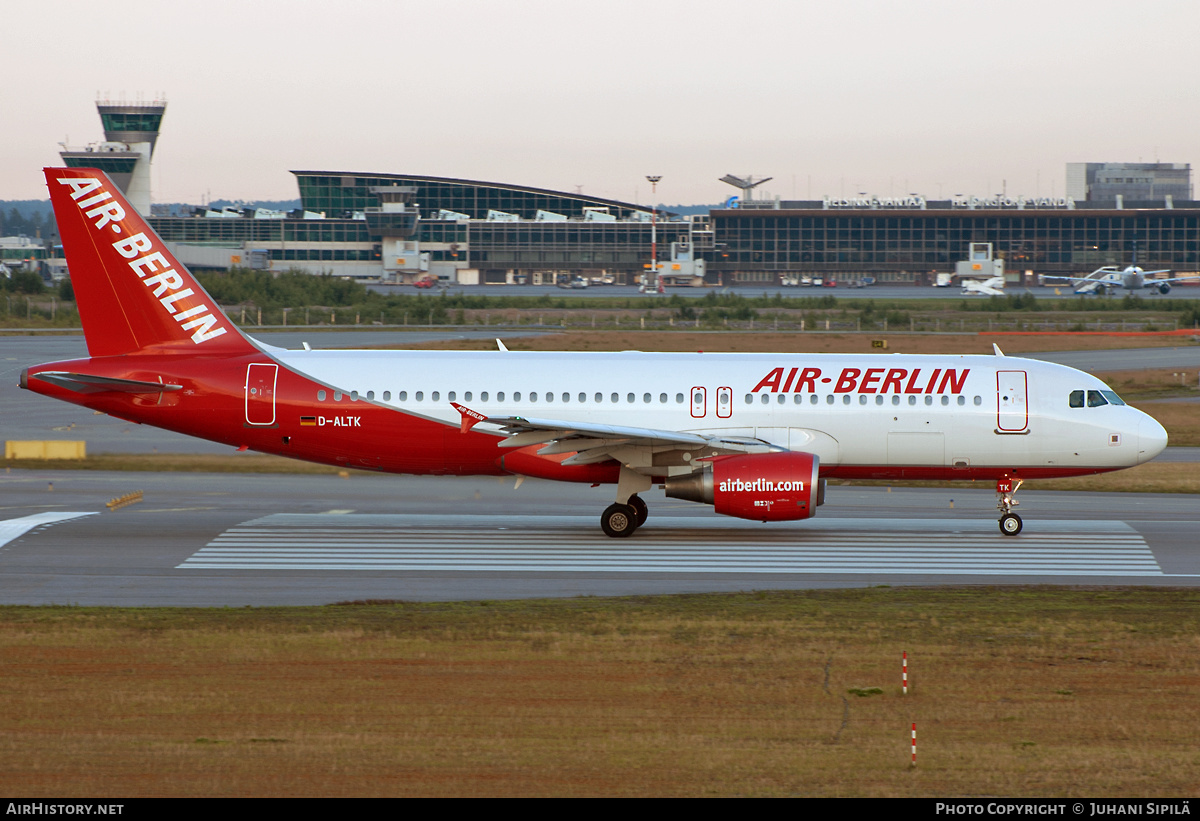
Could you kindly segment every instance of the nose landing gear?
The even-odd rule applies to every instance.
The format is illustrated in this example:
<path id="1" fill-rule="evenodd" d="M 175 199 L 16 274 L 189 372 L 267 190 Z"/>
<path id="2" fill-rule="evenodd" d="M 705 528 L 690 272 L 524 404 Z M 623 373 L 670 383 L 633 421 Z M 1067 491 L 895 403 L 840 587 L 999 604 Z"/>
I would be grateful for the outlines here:
<path id="1" fill-rule="evenodd" d="M 1014 484 L 1013 479 L 1007 475 L 1003 475 L 997 482 L 997 492 L 1000 498 L 996 507 L 1002 512 L 999 521 L 999 527 L 1002 534 L 1008 536 L 1014 536 L 1020 533 L 1023 527 L 1022 518 L 1011 510 L 1020 503 L 1013 497 L 1023 483 L 1022 479 L 1017 479 Z"/>

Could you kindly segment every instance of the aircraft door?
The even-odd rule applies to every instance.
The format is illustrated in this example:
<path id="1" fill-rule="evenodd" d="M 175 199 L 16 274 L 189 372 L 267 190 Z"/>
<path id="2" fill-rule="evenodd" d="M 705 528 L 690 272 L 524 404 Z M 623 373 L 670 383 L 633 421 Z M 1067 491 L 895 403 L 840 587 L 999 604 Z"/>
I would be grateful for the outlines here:
<path id="1" fill-rule="evenodd" d="M 1003 371 L 997 371 L 997 429 L 1001 432 L 1017 433 L 1026 431 L 1028 427 L 1028 408 L 1027 375 L 1025 371 Z"/>
<path id="2" fill-rule="evenodd" d="M 255 363 L 248 365 L 245 389 L 245 417 L 247 425 L 260 426 L 275 425 L 275 394 L 278 365 Z"/>
<path id="3" fill-rule="evenodd" d="M 719 387 L 717 390 L 717 396 L 716 413 L 718 417 L 726 419 L 731 417 L 733 403 L 731 387 Z"/>
<path id="4" fill-rule="evenodd" d="M 690 403 L 691 415 L 694 418 L 703 418 L 706 414 L 706 388 L 702 387 L 693 387 L 691 390 L 691 405 Z"/>

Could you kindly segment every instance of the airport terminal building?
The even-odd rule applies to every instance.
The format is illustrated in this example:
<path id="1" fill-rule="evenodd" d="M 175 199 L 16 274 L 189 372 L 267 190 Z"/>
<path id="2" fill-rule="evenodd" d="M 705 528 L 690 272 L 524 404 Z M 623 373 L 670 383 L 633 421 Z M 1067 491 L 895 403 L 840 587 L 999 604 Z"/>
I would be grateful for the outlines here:
<path id="1" fill-rule="evenodd" d="M 833 198 L 811 201 L 752 200 L 686 218 L 633 203 L 504 183 L 405 174 L 294 170 L 302 207 L 293 213 L 198 209 L 194 216 L 150 216 L 151 223 L 184 263 L 200 268 L 300 269 L 368 280 L 407 282 L 434 277 L 463 284 L 540 284 L 599 277 L 634 284 L 650 269 L 651 247 L 656 248 L 659 272 L 678 283 L 767 287 L 814 277 L 835 280 L 928 283 L 966 258 L 971 243 L 991 243 L 1010 280 L 1025 281 L 1044 275 L 1087 273 L 1103 265 L 1137 265 L 1184 273 L 1200 271 L 1200 202 L 1193 200 L 1190 166 L 1181 164 L 1069 163 L 1067 197 L 988 196 L 930 200 L 920 196 Z M 98 159 L 122 162 L 141 202 L 149 203 L 148 165 L 166 103 L 142 106 L 99 104 L 107 141 L 99 147 L 62 152 L 66 164 L 80 166 Z"/>
<path id="2" fill-rule="evenodd" d="M 240 256 L 253 267 L 299 267 L 347 276 L 406 281 L 431 274 L 467 284 L 553 282 L 564 276 L 611 276 L 619 282 L 633 282 L 648 262 L 653 232 L 664 260 L 688 255 L 692 242 L 709 244 L 706 220 L 679 220 L 661 211 L 653 223 L 649 210 L 630 203 L 514 185 L 413 175 L 295 171 L 302 203 L 299 214 L 262 219 L 253 213 L 235 218 L 153 217 L 151 223 L 188 263 L 220 267 L 227 256 Z"/>

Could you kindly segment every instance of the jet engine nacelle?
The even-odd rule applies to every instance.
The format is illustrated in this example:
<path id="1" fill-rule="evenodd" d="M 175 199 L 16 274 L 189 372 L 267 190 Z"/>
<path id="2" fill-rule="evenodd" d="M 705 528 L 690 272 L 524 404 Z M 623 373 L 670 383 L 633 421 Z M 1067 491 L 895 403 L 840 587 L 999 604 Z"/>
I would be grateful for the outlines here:
<path id="1" fill-rule="evenodd" d="M 815 513 L 815 508 L 824 502 L 824 482 L 818 479 L 819 458 L 814 454 L 794 452 L 722 456 L 712 458 L 702 471 L 685 476 L 669 477 L 665 483 L 666 496 L 711 504 L 717 513 L 747 519 L 763 521 L 782 521 L 806 519 Z"/>
<path id="2" fill-rule="evenodd" d="M 1156 286 L 1161 295 L 1165 295 L 1169 293 L 1171 289 L 1170 284 L 1166 282 L 1162 282 Z"/>

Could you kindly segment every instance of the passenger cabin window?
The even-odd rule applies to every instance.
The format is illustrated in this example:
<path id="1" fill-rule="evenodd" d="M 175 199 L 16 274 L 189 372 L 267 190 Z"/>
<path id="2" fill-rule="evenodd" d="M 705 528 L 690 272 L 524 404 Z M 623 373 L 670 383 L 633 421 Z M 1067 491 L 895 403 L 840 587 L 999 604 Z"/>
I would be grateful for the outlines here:
<path id="1" fill-rule="evenodd" d="M 323 390 L 319 390 L 317 393 L 317 397 L 318 401 L 325 401 L 326 397 L 326 392 Z"/>

